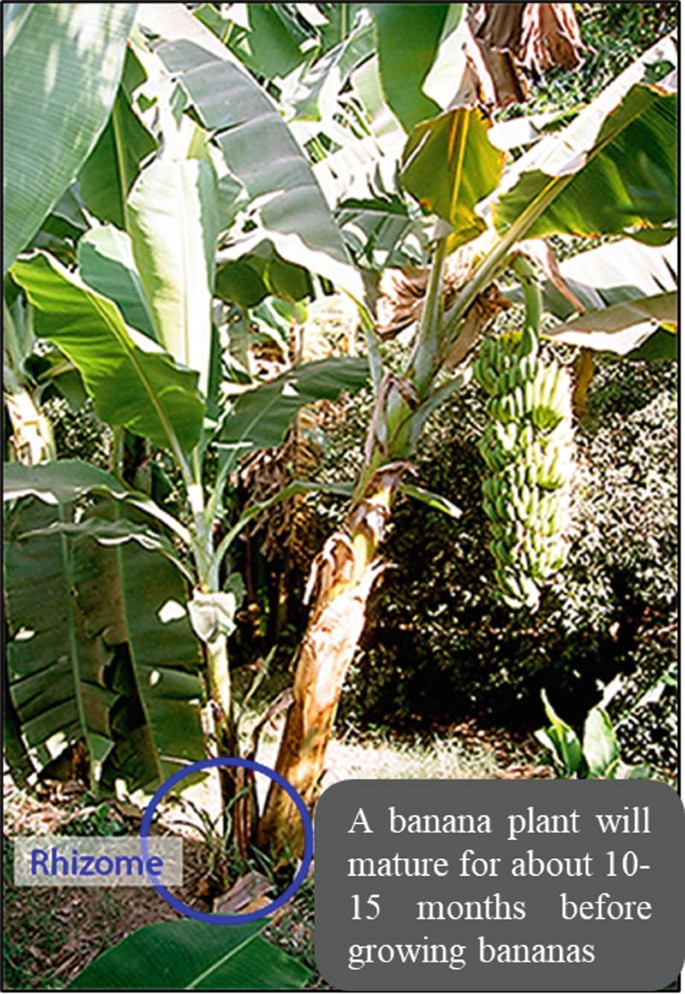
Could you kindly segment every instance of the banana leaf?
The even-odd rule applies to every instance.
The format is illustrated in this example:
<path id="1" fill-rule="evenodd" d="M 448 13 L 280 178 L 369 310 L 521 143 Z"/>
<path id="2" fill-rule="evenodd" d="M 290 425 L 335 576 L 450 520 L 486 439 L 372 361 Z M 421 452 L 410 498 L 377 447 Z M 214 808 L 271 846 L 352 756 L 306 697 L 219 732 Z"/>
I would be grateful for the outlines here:
<path id="1" fill-rule="evenodd" d="M 444 28 L 452 5 L 460 17 L 463 4 L 430 3 L 398 4 L 375 3 L 369 5 L 375 21 L 381 79 L 388 104 L 408 132 L 421 121 L 436 115 L 442 109 L 425 93 L 424 84 L 437 56 Z"/>
<path id="2" fill-rule="evenodd" d="M 271 240 L 282 257 L 330 280 L 360 301 L 364 301 L 364 284 L 349 260 L 342 238 L 309 163 L 273 101 L 220 41 L 180 4 L 140 4 L 140 23 L 155 39 L 153 47 L 166 68 L 176 75 L 195 107 L 202 123 L 213 134 L 225 157 L 229 170 L 245 187 L 252 203 L 254 230 L 241 238 L 246 254 L 266 236 Z"/>
<path id="3" fill-rule="evenodd" d="M 450 243 L 451 249 L 472 239 L 485 229 L 485 222 L 475 211 L 475 206 L 495 189 L 499 181 L 504 163 L 504 154 L 490 143 L 487 135 L 489 126 L 478 110 L 460 106 L 419 125 L 414 129 L 403 153 L 401 177 L 404 185 L 424 208 L 436 214 L 453 227 Z"/>
<path id="4" fill-rule="evenodd" d="M 493 219 L 499 232 L 521 229 L 522 237 L 543 237 L 556 233 L 590 236 L 626 232 L 634 228 L 658 229 L 671 223 L 676 214 L 677 139 L 677 98 L 669 78 L 661 83 L 644 83 L 649 65 L 662 59 L 677 64 L 677 52 L 673 40 L 667 37 L 649 50 L 614 81 L 564 129 L 540 140 L 508 170 L 492 202 Z"/>
<path id="5" fill-rule="evenodd" d="M 321 399 L 335 400 L 343 389 L 357 391 L 368 381 L 369 371 L 366 358 L 332 357 L 293 368 L 270 381 L 244 392 L 237 397 L 224 421 L 218 437 L 219 446 L 233 449 L 239 458 L 257 449 L 280 445 L 295 414 L 305 405 Z"/>
<path id="6" fill-rule="evenodd" d="M 79 173 L 79 190 L 88 209 L 103 222 L 111 222 L 121 229 L 126 228 L 126 201 L 130 190 L 144 162 L 155 152 L 158 143 L 135 112 L 125 88 L 120 86 L 107 124 L 94 148 Z M 129 60 L 133 58 L 129 50 Z"/>
<path id="7" fill-rule="evenodd" d="M 80 276 L 90 287 L 114 302 L 129 326 L 144 333 L 154 340 L 157 338 L 140 277 L 136 268 L 129 236 L 112 224 L 89 230 L 79 241 L 77 254 Z"/>
<path id="8" fill-rule="evenodd" d="M 25 290 L 34 310 L 34 331 L 56 343 L 80 370 L 87 390 L 94 400 L 96 412 L 101 419 L 114 426 L 122 425 L 135 433 L 149 438 L 156 446 L 171 449 L 180 460 L 198 441 L 204 413 L 204 405 L 197 389 L 197 373 L 181 368 L 150 339 L 127 327 L 115 305 L 108 299 L 93 291 L 65 268 L 44 254 L 38 254 L 25 261 L 17 261 L 12 268 L 12 276 Z"/>
<path id="9" fill-rule="evenodd" d="M 154 787 L 185 763 L 201 758 L 205 750 L 198 717 L 202 690 L 197 673 L 200 658 L 184 607 L 188 589 L 178 572 L 157 549 L 146 549 L 134 541 L 107 547 L 101 543 L 102 521 L 114 523 L 131 517 L 118 483 L 101 469 L 73 460 L 29 467 L 13 463 L 6 468 L 5 582 L 7 603 L 9 692 L 22 739 L 31 749 L 38 766 L 48 761 L 47 743 L 64 745 L 84 739 L 91 761 L 93 778 L 112 790 L 119 777 L 133 787 Z M 72 532 L 79 498 L 90 494 L 99 497 Z"/>
<path id="10" fill-rule="evenodd" d="M 144 926 L 101 955 L 75 978 L 67 988 L 74 990 L 116 990 L 123 991 L 162 990 L 278 990 L 301 989 L 311 978 L 310 970 L 260 936 L 265 924 L 258 922 L 226 928 L 189 920 L 181 920 Z"/>
<path id="11" fill-rule="evenodd" d="M 5 523 L 5 573 L 6 615 L 9 631 L 7 647 L 8 665 L 8 690 L 24 738 L 31 751 L 52 743 L 56 749 L 83 738 L 94 770 L 103 764 L 114 745 L 109 724 L 109 714 L 118 696 L 107 684 L 107 653 L 100 641 L 86 633 L 83 616 L 74 598 L 74 548 L 68 537 L 39 535 L 24 539 L 22 533 L 42 528 L 55 521 L 65 520 L 70 513 L 69 505 L 50 506 L 26 499 L 10 511 Z"/>
<path id="12" fill-rule="evenodd" d="M 211 310 L 215 267 L 214 256 L 218 232 L 217 177 L 210 162 L 200 159 L 179 160 L 161 158 L 145 168 L 136 181 L 128 199 L 127 226 L 131 239 L 133 253 L 155 327 L 156 338 L 178 363 L 194 370 L 199 374 L 199 390 L 207 395 L 211 346 Z"/>
<path id="13" fill-rule="evenodd" d="M 675 358 L 676 337 L 674 333 L 678 318 L 677 299 L 678 246 L 675 237 L 667 245 L 647 245 L 628 237 L 578 254 L 558 266 L 562 285 L 557 278 L 555 286 L 549 278 L 544 287 L 544 308 L 561 321 L 545 330 L 545 335 L 557 341 L 601 351 L 607 351 L 633 358 Z"/>
<path id="14" fill-rule="evenodd" d="M 6 27 L 4 69 L 4 143 L 3 147 L 4 207 L 3 272 L 30 242 L 91 151 L 108 120 L 122 68 L 126 40 L 133 22 L 137 4 L 36 3 L 15 5 Z"/>

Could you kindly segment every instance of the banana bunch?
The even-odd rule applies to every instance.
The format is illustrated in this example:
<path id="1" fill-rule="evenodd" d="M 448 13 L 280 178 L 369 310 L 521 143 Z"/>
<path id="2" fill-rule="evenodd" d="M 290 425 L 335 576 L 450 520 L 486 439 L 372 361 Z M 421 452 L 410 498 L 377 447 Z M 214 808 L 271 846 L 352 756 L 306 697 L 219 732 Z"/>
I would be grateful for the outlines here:
<path id="1" fill-rule="evenodd" d="M 537 335 L 530 328 L 522 332 L 508 332 L 495 339 L 485 339 L 472 366 L 474 378 L 490 396 L 486 406 L 489 421 L 478 446 L 490 473 L 483 483 L 483 506 L 490 523 L 492 538 L 489 546 L 496 563 L 495 574 L 501 599 L 510 607 L 536 609 L 539 603 L 540 587 L 564 565 L 567 552 L 565 534 L 569 517 L 569 486 L 574 464 L 574 449 L 571 419 L 571 385 L 567 372 L 553 360 L 544 361 L 539 357 Z"/>

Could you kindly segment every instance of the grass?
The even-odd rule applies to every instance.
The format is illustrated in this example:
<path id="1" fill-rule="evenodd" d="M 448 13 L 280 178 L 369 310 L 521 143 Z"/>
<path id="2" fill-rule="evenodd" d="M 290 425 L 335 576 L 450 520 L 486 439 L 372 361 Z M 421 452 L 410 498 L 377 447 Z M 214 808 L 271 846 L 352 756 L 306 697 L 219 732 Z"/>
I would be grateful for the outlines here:
<path id="1" fill-rule="evenodd" d="M 435 736 L 427 740 L 418 736 L 407 740 L 399 740 L 391 736 L 386 728 L 378 728 L 367 732 L 364 740 L 336 739 L 330 743 L 327 755 L 327 771 L 324 781 L 324 788 L 339 780 L 360 779 L 492 779 L 500 765 L 495 752 L 484 737 L 481 741 L 472 737 L 467 742 L 455 736 Z M 257 759 L 267 765 L 274 765 L 280 736 L 280 729 L 268 729 L 262 737 Z M 516 758 L 516 749 L 512 747 L 512 757 Z"/>

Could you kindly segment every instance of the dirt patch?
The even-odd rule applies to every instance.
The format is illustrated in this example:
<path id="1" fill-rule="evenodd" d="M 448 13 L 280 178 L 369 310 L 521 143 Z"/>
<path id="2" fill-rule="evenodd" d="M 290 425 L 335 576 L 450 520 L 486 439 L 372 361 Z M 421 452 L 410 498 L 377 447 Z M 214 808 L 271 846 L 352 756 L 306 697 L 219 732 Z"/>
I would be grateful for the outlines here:
<path id="1" fill-rule="evenodd" d="M 39 798 L 18 790 L 6 774 L 3 785 L 4 807 L 3 860 L 4 876 L 4 936 L 5 990 L 60 990 L 101 953 L 142 926 L 182 917 L 150 887 L 81 888 L 69 887 L 27 888 L 14 886 L 12 864 L 13 840 L 20 835 L 138 835 L 142 812 L 133 806 L 115 801 L 93 802 L 80 784 L 45 785 Z M 396 779 L 526 779 L 553 777 L 552 768 L 539 762 L 540 748 L 532 736 L 512 737 L 511 732 L 479 728 L 473 721 L 442 729 L 433 739 L 347 741 L 343 738 L 330 743 L 325 786 L 340 780 L 374 777 Z M 178 809 L 166 812 L 156 832 L 182 835 L 184 850 L 184 884 L 170 890 L 185 903 L 209 913 L 216 893 L 216 873 L 207 840 L 187 825 L 181 825 Z M 265 934 L 312 969 L 316 989 L 329 988 L 318 976 L 313 958 L 313 887 L 310 879 L 295 897 L 289 908 L 277 915 Z M 273 764 L 278 736 L 277 726 L 264 739 L 259 757 L 262 762 Z"/>

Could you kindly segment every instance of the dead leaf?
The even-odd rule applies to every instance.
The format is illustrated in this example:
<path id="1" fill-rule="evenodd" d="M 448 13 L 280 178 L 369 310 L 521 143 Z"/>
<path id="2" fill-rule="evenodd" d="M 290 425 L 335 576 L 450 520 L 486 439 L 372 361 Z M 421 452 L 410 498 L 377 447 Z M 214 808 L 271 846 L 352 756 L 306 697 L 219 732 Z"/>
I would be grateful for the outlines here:
<path id="1" fill-rule="evenodd" d="M 267 896 L 273 889 L 273 884 L 264 876 L 256 871 L 252 871 L 239 878 L 229 891 L 215 899 L 213 906 L 213 913 L 230 914 L 244 914 L 264 907 L 271 902 Z"/>

